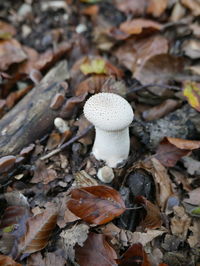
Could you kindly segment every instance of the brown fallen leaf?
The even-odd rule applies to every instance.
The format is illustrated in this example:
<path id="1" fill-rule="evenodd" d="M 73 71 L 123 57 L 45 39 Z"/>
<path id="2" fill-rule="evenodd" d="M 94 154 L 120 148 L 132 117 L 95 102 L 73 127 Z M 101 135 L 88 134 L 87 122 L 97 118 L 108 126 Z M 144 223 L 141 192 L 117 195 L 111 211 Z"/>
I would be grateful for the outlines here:
<path id="1" fill-rule="evenodd" d="M 138 168 L 142 168 L 151 173 L 154 179 L 155 184 L 156 188 L 156 199 L 158 203 L 158 204 L 162 211 L 165 209 L 167 200 L 170 196 L 174 195 L 173 187 L 172 186 L 172 182 L 165 167 L 155 158 L 151 158 L 151 160 L 145 161 L 141 163 L 136 167 Z"/>
<path id="2" fill-rule="evenodd" d="M 18 254 L 25 253 L 32 253 L 40 250 L 44 248 L 48 243 L 49 238 L 53 229 L 55 228 L 57 219 L 57 209 L 55 208 L 50 208 L 48 209 L 47 209 L 42 213 L 30 218 L 27 222 L 27 229 L 25 235 L 20 239 L 18 247 Z"/>
<path id="3" fill-rule="evenodd" d="M 160 1 L 154 0 L 150 0 L 148 1 L 147 2 L 147 13 L 152 15 L 156 17 L 160 17 L 167 7 L 169 0 L 164 0 Z"/>
<path id="4" fill-rule="evenodd" d="M 10 65 L 15 64 L 13 63 L 18 63 L 22 62 L 27 59 L 27 56 L 22 47 L 18 41 L 14 39 L 10 39 L 8 40 L 0 40 L 0 71 L 4 71 L 8 69 Z"/>
<path id="5" fill-rule="evenodd" d="M 119 193 L 114 189 L 110 187 L 102 185 L 94 186 L 81 188 L 72 190 L 71 195 L 71 199 L 67 203 L 68 208 L 76 215 L 81 218 L 85 221 L 89 223 L 96 224 L 103 224 L 108 222 L 112 220 L 116 217 L 122 214 L 125 210 L 125 206 L 123 201 Z"/>
<path id="6" fill-rule="evenodd" d="M 115 251 L 108 243 L 105 238 L 102 234 L 96 234 L 91 232 L 89 235 L 88 239 L 87 239 L 82 247 L 77 246 L 75 250 L 76 250 L 76 259 L 78 263 L 82 266 L 94 265 L 97 266 L 106 266 L 110 265 L 114 266 L 118 264 L 114 261 L 117 257 L 117 255 Z"/>
<path id="7" fill-rule="evenodd" d="M 143 66 L 135 71 L 134 76 L 137 79 L 144 85 L 147 84 L 166 84 L 170 81 L 173 80 L 183 80 L 185 74 L 184 69 L 187 63 L 188 62 L 181 57 L 177 57 L 169 54 L 157 54 L 148 59 Z"/>
<path id="8" fill-rule="evenodd" d="M 162 220 L 160 211 L 158 207 L 154 204 L 147 200 L 145 197 L 141 196 L 137 196 L 135 199 L 135 202 L 140 205 L 143 206 L 146 212 L 146 214 L 144 218 L 140 223 L 140 227 L 141 226 L 144 228 L 153 229 L 160 228 L 162 224 Z"/>
<path id="9" fill-rule="evenodd" d="M 165 137 L 160 143 L 157 150 L 155 155 L 153 156 L 157 159 L 165 166 L 169 167 L 173 167 L 181 157 L 188 155 L 192 150 L 199 149 L 200 147 L 200 141 L 190 140 L 181 139 L 177 138 Z"/>
<path id="10" fill-rule="evenodd" d="M 145 121 L 150 121 L 161 118 L 162 117 L 173 111 L 179 107 L 180 107 L 181 103 L 180 101 L 175 100 L 171 99 L 167 99 L 159 105 L 153 107 L 142 113 L 142 117 L 143 117 Z"/>
<path id="11" fill-rule="evenodd" d="M 135 37 L 128 40 L 122 45 L 118 48 L 116 50 L 114 53 L 115 55 L 118 59 L 120 63 L 121 64 L 122 64 L 131 71 L 133 72 L 137 71 L 138 72 L 139 70 L 144 64 L 147 60 L 153 56 L 158 54 L 167 53 L 168 51 L 168 42 L 166 38 L 160 35 L 152 35 L 154 36 L 150 36 L 141 38 L 135 38 Z"/>
<path id="12" fill-rule="evenodd" d="M 22 264 L 20 264 L 14 261 L 11 257 L 3 255 L 0 254 L 0 266 L 22 266 Z"/>
<path id="13" fill-rule="evenodd" d="M 130 35 L 138 35 L 144 33 L 150 33 L 161 30 L 162 26 L 161 24 L 152 20 L 145 19 L 141 18 L 137 18 L 129 21 L 126 21 L 121 24 L 119 29 L 123 32 Z"/>
<path id="14" fill-rule="evenodd" d="M 190 39 L 192 40 L 188 40 L 184 42 L 182 48 L 185 54 L 186 55 L 192 59 L 196 59 L 200 58 L 200 41 L 195 39 Z"/>
<path id="15" fill-rule="evenodd" d="M 34 175 L 30 182 L 33 183 L 38 183 L 40 182 L 44 184 L 47 184 L 52 181 L 56 179 L 57 178 L 57 174 L 55 170 L 53 169 L 48 169 L 44 163 L 45 162 L 39 161 L 38 162 L 37 160 L 36 165 L 34 172 Z"/>
<path id="16" fill-rule="evenodd" d="M 121 259 L 118 259 L 116 260 L 119 266 L 132 266 L 136 265 L 145 266 L 151 266 L 150 262 L 149 261 L 148 257 L 141 243 L 138 243 L 134 244 L 130 247 L 129 247 L 127 251 L 123 254 Z"/>
<path id="17" fill-rule="evenodd" d="M 190 10 L 194 16 L 199 16 L 200 14 L 200 5 L 199 1 L 193 0 L 181 0 L 181 3 L 185 6 L 190 9 Z"/>

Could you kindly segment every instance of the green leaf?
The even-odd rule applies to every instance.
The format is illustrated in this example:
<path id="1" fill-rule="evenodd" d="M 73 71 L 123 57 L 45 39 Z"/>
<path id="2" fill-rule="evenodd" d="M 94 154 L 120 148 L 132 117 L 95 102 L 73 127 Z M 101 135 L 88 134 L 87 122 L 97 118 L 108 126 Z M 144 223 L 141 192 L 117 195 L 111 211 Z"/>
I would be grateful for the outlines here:
<path id="1" fill-rule="evenodd" d="M 184 87 L 183 91 L 183 95 L 186 97 L 189 104 L 198 111 L 200 112 L 200 84 L 198 84 L 194 82 L 187 82 Z"/>
<path id="2" fill-rule="evenodd" d="M 193 209 L 192 208 L 191 214 L 192 214 L 200 216 L 200 206 L 197 207 Z"/>

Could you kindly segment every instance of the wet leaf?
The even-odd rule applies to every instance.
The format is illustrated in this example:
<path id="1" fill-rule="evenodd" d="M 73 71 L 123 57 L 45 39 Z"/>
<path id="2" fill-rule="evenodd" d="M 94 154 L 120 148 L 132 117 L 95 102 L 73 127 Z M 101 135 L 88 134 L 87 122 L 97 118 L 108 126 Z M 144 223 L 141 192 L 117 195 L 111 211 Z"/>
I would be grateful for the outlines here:
<path id="1" fill-rule="evenodd" d="M 135 199 L 135 202 L 140 205 L 143 206 L 146 212 L 146 214 L 144 220 L 141 221 L 140 226 L 145 227 L 143 228 L 153 229 L 160 228 L 162 224 L 161 214 L 159 208 L 154 204 L 147 200 L 145 197 L 141 196 L 137 196 Z"/>
<path id="2" fill-rule="evenodd" d="M 14 261 L 11 257 L 3 255 L 0 255 L 0 266 L 22 266 L 22 264 L 20 264 Z"/>
<path id="3" fill-rule="evenodd" d="M 89 235 L 88 239 L 87 239 L 82 247 L 77 246 L 76 249 L 76 258 L 78 263 L 82 266 L 94 265 L 97 266 L 106 266 L 110 265 L 114 266 L 117 265 L 115 261 L 117 257 L 117 255 L 115 251 L 108 243 L 105 238 L 102 234 L 96 234 L 91 232 Z"/>
<path id="4" fill-rule="evenodd" d="M 183 90 L 183 94 L 187 99 L 187 100 L 192 107 L 196 109 L 196 110 L 200 112 L 200 84 L 198 83 L 190 82 L 186 82 Z"/>
<path id="5" fill-rule="evenodd" d="M 85 221 L 89 223 L 96 224 L 103 224 L 108 222 L 112 220 L 116 217 L 122 214 L 125 210 L 125 206 L 123 201 L 119 193 L 114 189 L 110 187 L 102 185 L 97 186 L 85 187 L 84 188 L 74 189 L 71 194 L 71 199 L 67 203 L 68 208 L 76 215 L 81 218 Z"/>
<path id="6" fill-rule="evenodd" d="M 19 246 L 19 253 L 32 253 L 40 250 L 44 248 L 48 243 L 48 241 L 53 229 L 55 228 L 57 219 L 57 212 L 56 208 L 51 208 L 47 209 L 42 213 L 30 218 L 27 222 L 27 229 L 25 235 L 20 239 Z"/>
<path id="7" fill-rule="evenodd" d="M 130 247 L 128 249 L 122 256 L 122 258 L 117 260 L 118 265 L 121 266 L 138 266 L 136 265 L 145 266 L 151 266 L 150 261 L 149 263 L 148 257 L 141 243 L 136 243 L 138 244 L 134 244 Z"/>
<path id="8" fill-rule="evenodd" d="M 177 138 L 165 137 L 160 143 L 154 157 L 158 159 L 164 166 L 171 167 L 175 166 L 177 162 L 180 158 L 189 154 L 192 150 L 199 149 L 200 147 L 200 141 L 190 140 L 181 139 Z"/>

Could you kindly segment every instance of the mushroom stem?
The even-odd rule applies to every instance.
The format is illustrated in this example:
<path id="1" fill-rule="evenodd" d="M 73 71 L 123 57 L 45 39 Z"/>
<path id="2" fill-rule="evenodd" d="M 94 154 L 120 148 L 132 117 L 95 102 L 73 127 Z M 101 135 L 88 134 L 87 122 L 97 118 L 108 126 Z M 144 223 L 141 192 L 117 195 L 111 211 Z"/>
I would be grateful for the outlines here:
<path id="1" fill-rule="evenodd" d="M 104 160 L 109 167 L 114 168 L 118 166 L 116 165 L 122 162 L 128 158 L 130 147 L 129 128 L 127 127 L 121 130 L 115 131 L 106 131 L 99 128 L 95 127 L 96 132 L 96 136 L 92 152 L 96 159 L 99 160 Z"/>

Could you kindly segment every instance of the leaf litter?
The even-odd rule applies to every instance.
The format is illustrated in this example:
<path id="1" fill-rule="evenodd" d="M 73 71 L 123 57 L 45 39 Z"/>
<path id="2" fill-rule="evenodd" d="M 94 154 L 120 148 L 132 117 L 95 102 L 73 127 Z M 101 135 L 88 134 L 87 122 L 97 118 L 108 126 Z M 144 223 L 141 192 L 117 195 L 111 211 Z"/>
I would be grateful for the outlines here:
<path id="1" fill-rule="evenodd" d="M 199 43 L 200 29 L 198 18 L 200 11 L 199 2 L 195 0 L 163 1 L 150 0 L 62 1 L 19 1 L 2 3 L 0 27 L 0 137 L 7 140 L 0 144 L 0 187 L 1 191 L 0 226 L 0 265 L 109 265 L 198 265 L 200 256 L 199 249 L 200 244 L 199 229 L 200 205 L 199 194 L 200 156 L 199 81 Z M 103 167 L 104 163 L 95 159 L 91 153 L 91 149 L 94 138 L 94 129 L 84 117 L 82 108 L 89 96 L 101 92 L 112 92 L 120 95 L 129 101 L 135 113 L 135 118 L 130 127 L 130 139 L 131 151 L 127 163 L 120 168 L 113 169 L 115 178 L 107 187 L 97 179 L 98 170 Z M 22 121 L 15 116 L 19 107 L 22 112 L 31 108 L 29 93 L 37 87 L 46 86 L 46 95 L 55 85 L 57 89 L 44 112 L 37 109 L 35 115 L 36 123 L 24 129 Z M 63 133 L 53 124 L 56 117 L 67 123 L 67 129 Z M 18 134 L 16 143 L 10 148 L 11 134 Z M 22 122 L 17 133 L 10 129 Z M 39 88 L 36 93 L 38 102 L 42 101 Z M 13 148 L 19 142 L 23 143 L 16 152 Z"/>

